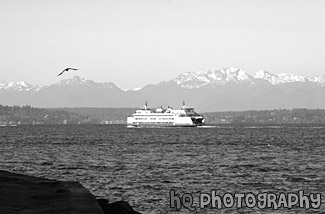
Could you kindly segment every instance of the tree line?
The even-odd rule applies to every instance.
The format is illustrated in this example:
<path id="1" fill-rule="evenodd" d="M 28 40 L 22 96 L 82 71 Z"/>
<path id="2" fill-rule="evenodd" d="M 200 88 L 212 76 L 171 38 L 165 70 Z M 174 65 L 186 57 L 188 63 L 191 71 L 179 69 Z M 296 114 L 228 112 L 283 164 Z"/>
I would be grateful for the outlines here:
<path id="1" fill-rule="evenodd" d="M 207 123 L 214 124 L 276 124 L 325 124 L 325 109 L 311 109 L 297 108 L 295 109 L 285 109 L 263 110 L 240 111 L 232 112 L 212 112 L 203 114 Z"/>
<path id="2" fill-rule="evenodd" d="M 33 107 L 29 105 L 21 106 L 14 106 L 0 105 L 0 125 L 12 125 L 35 124 L 68 124 L 91 123 L 95 123 L 99 122 L 95 120 L 92 117 L 62 110 L 53 109 L 39 108 Z"/>
<path id="3" fill-rule="evenodd" d="M 12 106 L 0 105 L 0 125 L 12 125 L 35 124 L 89 124 L 126 123 L 126 117 L 135 110 L 132 108 L 50 108 L 37 108 L 29 105 L 21 106 Z M 237 111 L 202 113 L 207 124 L 325 124 L 325 109 L 309 109 L 297 108 L 295 109 L 285 109 L 263 110 Z"/>

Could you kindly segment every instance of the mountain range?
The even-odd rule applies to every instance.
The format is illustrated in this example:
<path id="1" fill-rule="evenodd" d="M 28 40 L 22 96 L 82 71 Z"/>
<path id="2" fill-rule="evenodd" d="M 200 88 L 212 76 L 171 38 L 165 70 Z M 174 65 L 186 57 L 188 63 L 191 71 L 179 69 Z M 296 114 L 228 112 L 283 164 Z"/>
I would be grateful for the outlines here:
<path id="1" fill-rule="evenodd" d="M 34 85 L 24 82 L 20 82 L 0 83 L 0 104 L 5 105 L 31 105 L 37 107 L 141 107 L 147 99 L 149 107 L 166 106 L 168 105 L 178 109 L 181 105 L 183 100 L 189 105 L 195 107 L 198 112 L 252 110 L 294 108 L 325 108 L 325 102 L 323 98 L 325 94 L 325 75 L 311 77 L 307 77 L 290 73 L 284 73 L 276 75 L 266 71 L 261 70 L 252 75 L 239 68 L 233 67 L 228 68 L 214 69 L 204 71 L 186 72 L 181 74 L 172 80 L 164 81 L 157 84 L 149 84 L 140 89 L 132 90 L 123 90 L 111 82 L 100 83 L 77 76 L 72 78 L 60 81 L 54 84 L 43 86 Z"/>

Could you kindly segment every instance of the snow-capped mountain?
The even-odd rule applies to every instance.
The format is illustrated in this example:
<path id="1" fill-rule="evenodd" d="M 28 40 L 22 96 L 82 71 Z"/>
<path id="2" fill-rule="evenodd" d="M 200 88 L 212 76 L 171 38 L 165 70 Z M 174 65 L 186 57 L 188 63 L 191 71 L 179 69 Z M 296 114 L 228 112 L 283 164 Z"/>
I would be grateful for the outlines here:
<path id="1" fill-rule="evenodd" d="M 138 91 L 142 89 L 142 87 L 136 87 L 138 88 L 128 89 L 124 89 L 124 91 Z"/>
<path id="2" fill-rule="evenodd" d="M 276 76 L 278 76 L 280 80 L 278 84 L 284 83 L 299 82 L 306 82 L 307 80 L 307 78 L 303 76 L 299 75 L 297 75 L 290 73 L 281 73 Z"/>
<path id="3" fill-rule="evenodd" d="M 92 83 L 93 81 L 87 79 L 79 76 L 75 76 L 69 79 L 66 79 L 62 80 L 55 84 L 60 85 L 79 85 L 83 84 Z"/>
<path id="4" fill-rule="evenodd" d="M 275 75 L 263 70 L 261 70 L 255 73 L 254 78 L 259 79 L 263 79 L 267 81 L 273 85 L 281 84 L 285 83 L 300 82 L 305 82 L 309 79 L 303 76 L 290 73 L 283 73 L 276 75 Z"/>
<path id="5" fill-rule="evenodd" d="M 25 104 L 41 107 L 68 107 L 77 106 L 82 107 L 87 106 L 100 107 L 104 107 L 108 104 L 116 107 L 120 104 L 124 102 L 124 100 L 128 101 L 128 99 L 124 97 L 124 92 L 113 83 L 109 82 L 100 83 L 77 76 L 75 76 L 69 79 L 62 80 L 54 84 L 39 87 L 23 82 L 3 84 L 0 85 L 0 104 L 11 105 L 27 105 Z M 120 98 L 123 101 L 119 101 Z"/>
<path id="6" fill-rule="evenodd" d="M 69 79 L 62 80 L 55 84 L 53 85 L 60 86 L 88 86 L 107 89 L 108 88 L 117 88 L 117 87 L 114 83 L 110 82 L 98 83 L 88 79 L 79 76 L 75 76 Z"/>
<path id="7" fill-rule="evenodd" d="M 325 86 L 325 75 L 320 76 L 308 77 L 291 73 L 282 73 L 277 75 L 263 70 L 259 70 L 253 75 L 248 74 L 246 71 L 236 67 L 228 67 L 230 68 L 212 69 L 205 71 L 201 71 L 185 72 L 181 74 L 174 79 L 161 82 L 155 85 L 160 86 L 172 82 L 183 88 L 196 89 L 206 86 L 219 86 L 228 84 L 239 85 L 248 85 L 253 86 L 261 83 L 275 85 L 298 82 L 301 83 L 311 82 L 321 86 Z M 75 76 L 69 79 L 62 80 L 52 85 L 44 86 L 33 85 L 22 81 L 18 82 L 0 83 L 0 90 L 21 91 L 38 91 L 43 88 L 52 87 L 70 87 L 85 86 L 94 88 L 113 89 L 113 88 L 125 91 L 140 91 L 145 87 L 130 90 L 128 89 L 119 89 L 114 83 L 110 82 L 99 83 L 79 76 Z"/>
<path id="8" fill-rule="evenodd" d="M 324 75 L 322 76 L 310 77 L 306 77 L 290 73 L 283 73 L 276 75 L 263 70 L 256 72 L 253 76 L 249 74 L 245 71 L 239 68 L 233 67 L 228 67 L 230 68 L 213 69 L 205 71 L 187 72 L 183 73 L 171 81 L 182 87 L 191 89 L 198 88 L 205 86 L 216 86 L 225 85 L 231 83 L 237 85 L 254 85 L 261 84 L 261 80 L 272 85 L 277 85 L 281 84 L 298 82 L 302 83 L 309 82 L 313 82 L 319 85 L 325 85 L 325 79 Z"/>
<path id="9" fill-rule="evenodd" d="M 39 91 L 41 88 L 41 86 L 36 85 L 32 85 L 23 81 L 19 81 L 21 82 L 10 82 L 6 84 L 2 83 L 0 85 L 0 90 L 20 91 Z"/>
<path id="10" fill-rule="evenodd" d="M 325 75 L 320 75 L 322 76 L 316 76 L 308 78 L 309 81 L 312 82 L 317 83 L 319 85 L 325 86 Z"/>
<path id="11" fill-rule="evenodd" d="M 255 79 L 261 79 L 265 80 L 273 85 L 275 85 L 279 83 L 279 79 L 281 79 L 276 75 L 275 75 L 263 70 L 259 70 L 261 71 L 256 72 L 254 76 Z"/>
<path id="12" fill-rule="evenodd" d="M 110 82 L 98 83 L 79 76 L 75 76 L 69 79 L 62 80 L 57 83 L 50 85 L 43 86 L 35 85 L 30 84 L 23 81 L 18 82 L 0 83 L 0 90 L 13 91 L 21 92 L 22 91 L 39 91 L 46 88 L 51 87 L 74 87 L 83 86 L 107 89 L 116 88 L 118 88 L 114 83 Z"/>
<path id="13" fill-rule="evenodd" d="M 262 70 L 253 75 L 248 74 L 245 70 L 234 67 L 229 68 L 213 69 L 205 71 L 190 72 L 182 73 L 174 79 L 161 82 L 157 84 L 150 84 L 139 89 L 135 90 L 123 90 L 119 88 L 113 83 L 109 82 L 103 83 L 96 82 L 78 76 L 45 86 L 35 86 L 25 82 L 13 82 L 0 84 L 0 104 L 5 105 L 31 105 L 37 107 L 140 107 L 147 100 L 151 107 L 169 105 L 175 107 L 180 106 L 183 100 L 190 105 L 196 108 L 199 112 L 216 111 L 245 110 L 285 108 L 325 108 L 325 101 L 323 98 L 325 95 L 325 75 L 312 77 L 306 77 L 298 75 L 284 73 L 276 75 Z"/>
<path id="14" fill-rule="evenodd" d="M 231 68 L 222 68 L 219 70 L 215 70 L 213 69 L 206 71 L 187 72 L 183 73 L 177 77 L 173 80 L 176 84 L 186 88 L 199 88 L 203 86 L 210 85 L 224 85 L 228 83 L 241 84 L 255 84 L 254 82 L 254 78 L 246 72 L 238 68 L 234 67 L 229 67 Z"/>

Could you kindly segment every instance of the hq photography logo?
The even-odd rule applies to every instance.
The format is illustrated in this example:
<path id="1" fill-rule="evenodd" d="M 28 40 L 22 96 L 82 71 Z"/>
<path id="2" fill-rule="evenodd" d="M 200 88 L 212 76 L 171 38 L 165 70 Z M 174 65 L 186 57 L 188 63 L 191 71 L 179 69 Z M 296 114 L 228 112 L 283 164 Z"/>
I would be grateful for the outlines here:
<path id="1" fill-rule="evenodd" d="M 218 195 L 216 190 L 213 190 L 208 193 L 198 193 L 194 197 L 193 194 L 187 193 L 181 194 L 176 194 L 175 190 L 170 190 L 169 197 L 170 195 L 170 208 L 174 208 L 176 210 L 187 209 L 190 211 L 195 211 L 199 209 L 218 209 L 216 210 L 231 208 L 241 208 L 245 207 L 249 208 L 268 209 L 275 209 L 273 210 L 284 209 L 299 208 L 308 210 L 311 209 L 319 209 L 322 201 L 320 193 L 310 194 L 306 195 L 302 189 L 296 192 L 282 193 L 277 194 L 270 192 L 264 192 L 256 194 L 250 192 L 248 193 L 226 193 L 222 195 Z M 195 199 L 198 199 L 198 204 L 194 204 Z"/>

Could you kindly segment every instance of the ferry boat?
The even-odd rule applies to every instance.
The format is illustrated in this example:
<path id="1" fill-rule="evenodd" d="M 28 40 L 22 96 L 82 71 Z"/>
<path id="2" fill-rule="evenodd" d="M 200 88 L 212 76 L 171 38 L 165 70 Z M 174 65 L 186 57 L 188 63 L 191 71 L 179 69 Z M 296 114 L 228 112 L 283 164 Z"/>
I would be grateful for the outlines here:
<path id="1" fill-rule="evenodd" d="M 193 127 L 200 126 L 204 125 L 204 117 L 201 115 L 195 112 L 193 108 L 186 107 L 184 100 L 183 105 L 181 109 L 175 110 L 171 107 L 168 106 L 167 109 L 162 108 L 162 107 L 152 110 L 147 107 L 147 101 L 145 104 L 143 109 L 139 109 L 135 111 L 132 115 L 127 117 L 127 127 L 161 127 L 165 126 L 170 127 Z"/>

